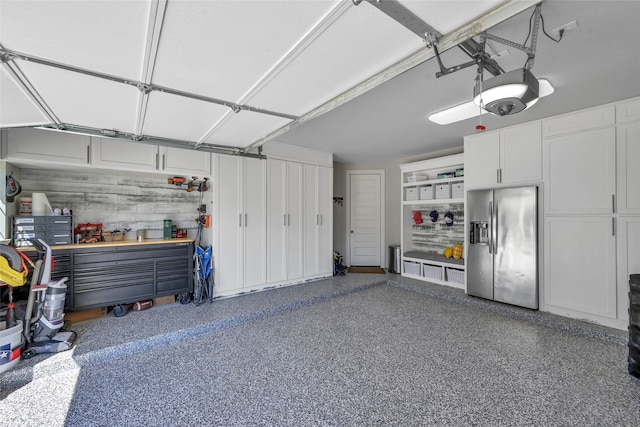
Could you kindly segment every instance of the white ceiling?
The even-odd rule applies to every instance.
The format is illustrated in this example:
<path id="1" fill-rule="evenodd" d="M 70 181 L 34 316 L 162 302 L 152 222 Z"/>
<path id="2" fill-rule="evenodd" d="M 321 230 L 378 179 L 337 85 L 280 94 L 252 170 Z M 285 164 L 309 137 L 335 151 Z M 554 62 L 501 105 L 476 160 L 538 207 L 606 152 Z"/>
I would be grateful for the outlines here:
<path id="1" fill-rule="evenodd" d="M 473 132 L 477 118 L 441 127 L 426 120 L 430 113 L 470 100 L 476 71 L 474 66 L 437 79 L 438 63 L 432 58 L 343 104 L 340 95 L 413 54 L 426 51 L 423 40 L 364 0 L 357 6 L 349 0 L 297 1 L 142 1 L 32 1 L 0 0 L 0 46 L 20 55 L 0 67 L 0 127 L 50 125 L 52 120 L 39 110 L 16 81 L 10 67 L 35 91 L 61 123 L 71 125 L 215 146 L 246 148 L 286 126 L 292 130 L 275 137 L 280 142 L 332 152 L 338 162 L 374 162 L 401 158 L 462 146 L 462 137 Z M 483 123 L 491 129 L 640 95 L 640 57 L 637 44 L 640 39 L 640 1 L 596 1 L 546 0 L 541 10 L 547 32 L 576 19 L 579 27 L 566 33 L 559 44 L 540 34 L 533 72 L 537 78 L 547 78 L 557 90 L 528 111 L 508 117 L 483 116 Z M 472 21 L 483 22 L 482 16 L 504 1 L 449 1 L 401 0 L 402 4 L 446 37 Z M 488 31 L 517 43 L 525 42 L 531 8 Z M 491 48 L 510 53 L 497 61 L 506 71 L 524 66 L 525 54 L 492 41 Z M 453 66 L 470 60 L 457 48 L 441 53 L 445 66 Z M 293 122 L 324 105 L 328 112 L 308 121 Z M 50 63 L 110 76 L 111 80 L 54 66 Z M 154 89 L 145 96 L 136 83 L 152 84 Z M 50 61 L 48 65 L 26 60 L 21 55 Z M 254 109 L 233 112 L 233 105 Z"/>

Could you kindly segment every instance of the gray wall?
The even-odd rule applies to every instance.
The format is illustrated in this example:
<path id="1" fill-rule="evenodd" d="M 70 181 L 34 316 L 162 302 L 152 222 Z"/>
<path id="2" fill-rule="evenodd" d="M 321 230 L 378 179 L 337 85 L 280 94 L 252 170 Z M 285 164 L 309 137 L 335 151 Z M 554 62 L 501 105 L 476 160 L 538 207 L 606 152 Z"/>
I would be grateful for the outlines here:
<path id="1" fill-rule="evenodd" d="M 80 223 L 101 223 L 106 231 L 117 229 L 132 228 L 132 232 L 126 235 L 125 239 L 135 239 L 137 229 L 146 229 L 148 238 L 163 238 L 163 219 L 169 219 L 180 228 L 188 228 L 188 237 L 195 238 L 197 227 L 196 219 L 201 193 L 197 191 L 187 192 L 185 186 L 179 187 L 168 184 L 166 176 L 156 175 L 135 175 L 127 173 L 105 172 L 90 170 L 85 172 L 22 168 L 20 181 L 23 191 L 13 204 L 18 205 L 19 197 L 29 197 L 34 192 L 44 192 L 53 208 L 68 208 L 72 210 L 74 226 Z"/>
<path id="2" fill-rule="evenodd" d="M 348 233 L 346 228 L 347 222 L 346 214 L 348 201 L 346 197 L 347 183 L 347 171 L 354 170 L 372 170 L 381 169 L 385 171 L 385 204 L 384 208 L 385 218 L 385 229 L 384 244 L 385 248 L 392 244 L 400 244 L 401 240 L 401 177 L 400 164 L 407 163 L 459 153 L 463 151 L 463 145 L 453 149 L 431 153 L 427 153 L 409 158 L 396 160 L 383 163 L 348 163 L 334 162 L 334 197 L 344 197 L 344 204 L 340 206 L 334 202 L 334 228 L 333 233 L 334 249 L 344 256 L 346 255 L 346 240 Z M 386 248 L 383 254 L 384 266 L 388 265 Z"/>

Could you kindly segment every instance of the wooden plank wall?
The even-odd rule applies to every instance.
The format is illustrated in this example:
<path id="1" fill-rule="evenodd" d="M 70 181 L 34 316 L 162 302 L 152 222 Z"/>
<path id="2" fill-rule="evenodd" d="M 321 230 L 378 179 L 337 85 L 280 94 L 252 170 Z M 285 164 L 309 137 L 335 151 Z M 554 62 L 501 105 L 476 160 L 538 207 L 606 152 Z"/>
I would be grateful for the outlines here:
<path id="1" fill-rule="evenodd" d="M 168 184 L 165 176 L 134 176 L 125 172 L 117 174 L 113 172 L 106 173 L 69 171 L 38 169 L 22 169 L 20 182 L 23 188 L 22 193 L 19 197 L 29 197 L 34 192 L 44 192 L 53 208 L 68 208 L 72 210 L 74 226 L 79 223 L 103 223 L 103 230 L 110 231 L 117 229 L 122 230 L 129 227 L 133 229 L 124 239 L 131 240 L 136 238 L 136 230 L 141 229 L 147 230 L 147 238 L 163 238 L 163 220 L 171 219 L 173 224 L 188 229 L 188 237 L 195 238 L 197 229 L 196 219 L 198 215 L 197 208 L 202 203 L 199 191 L 187 192 L 185 184 L 180 187 Z"/>

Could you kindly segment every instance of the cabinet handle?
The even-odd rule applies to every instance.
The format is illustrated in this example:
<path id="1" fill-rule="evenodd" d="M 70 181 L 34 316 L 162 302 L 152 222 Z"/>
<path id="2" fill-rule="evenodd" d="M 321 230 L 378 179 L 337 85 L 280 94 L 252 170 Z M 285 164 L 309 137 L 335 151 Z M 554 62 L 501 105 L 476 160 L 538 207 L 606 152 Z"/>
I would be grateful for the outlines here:
<path id="1" fill-rule="evenodd" d="M 87 164 L 90 164 L 91 162 L 91 146 L 89 143 L 87 146 Z"/>
<path id="2" fill-rule="evenodd" d="M 239 227 L 242 227 L 242 214 L 239 214 Z"/>
<path id="3" fill-rule="evenodd" d="M 503 180 L 502 175 L 502 170 L 500 167 L 499 171 L 500 175 L 500 182 L 501 184 Z"/>
<path id="4" fill-rule="evenodd" d="M 496 172 L 496 177 L 497 183 L 500 183 L 500 169 L 497 169 Z"/>
<path id="5" fill-rule="evenodd" d="M 160 154 L 156 153 L 156 166 L 155 164 L 156 171 L 159 167 L 159 155 Z"/>
<path id="6" fill-rule="evenodd" d="M 245 227 L 247 227 L 247 217 L 248 215 L 249 214 L 245 213 L 244 218 L 245 221 L 244 222 Z"/>
<path id="7" fill-rule="evenodd" d="M 317 213 L 316 218 L 316 225 L 319 225 L 319 216 Z"/>
<path id="8" fill-rule="evenodd" d="M 615 213 L 616 213 L 615 196 L 614 194 L 611 195 L 612 203 L 612 212 Z"/>
<path id="9" fill-rule="evenodd" d="M 612 236 L 616 237 L 615 236 L 615 218 L 612 218 Z"/>
<path id="10" fill-rule="evenodd" d="M 290 226 L 290 214 L 287 214 L 287 225 Z"/>
<path id="11" fill-rule="evenodd" d="M 163 153 L 162 158 L 162 170 L 165 170 L 165 156 Z"/>

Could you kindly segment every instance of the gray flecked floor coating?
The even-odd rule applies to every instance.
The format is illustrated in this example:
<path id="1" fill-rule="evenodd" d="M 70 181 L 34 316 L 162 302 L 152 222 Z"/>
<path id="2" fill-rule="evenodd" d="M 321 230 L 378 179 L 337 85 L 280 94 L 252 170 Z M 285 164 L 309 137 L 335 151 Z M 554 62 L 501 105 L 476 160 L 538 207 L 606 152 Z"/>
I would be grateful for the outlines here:
<path id="1" fill-rule="evenodd" d="M 0 375 L 1 425 L 68 426 L 155 425 L 282 426 L 321 425 L 415 425 L 551 425 L 640 426 L 640 381 L 627 373 L 626 332 L 470 297 L 458 290 L 391 275 L 349 274 L 345 276 L 208 303 L 201 306 L 171 304 L 117 318 L 111 315 L 73 325 L 79 336 L 75 350 L 23 361 L 14 369 Z"/>

